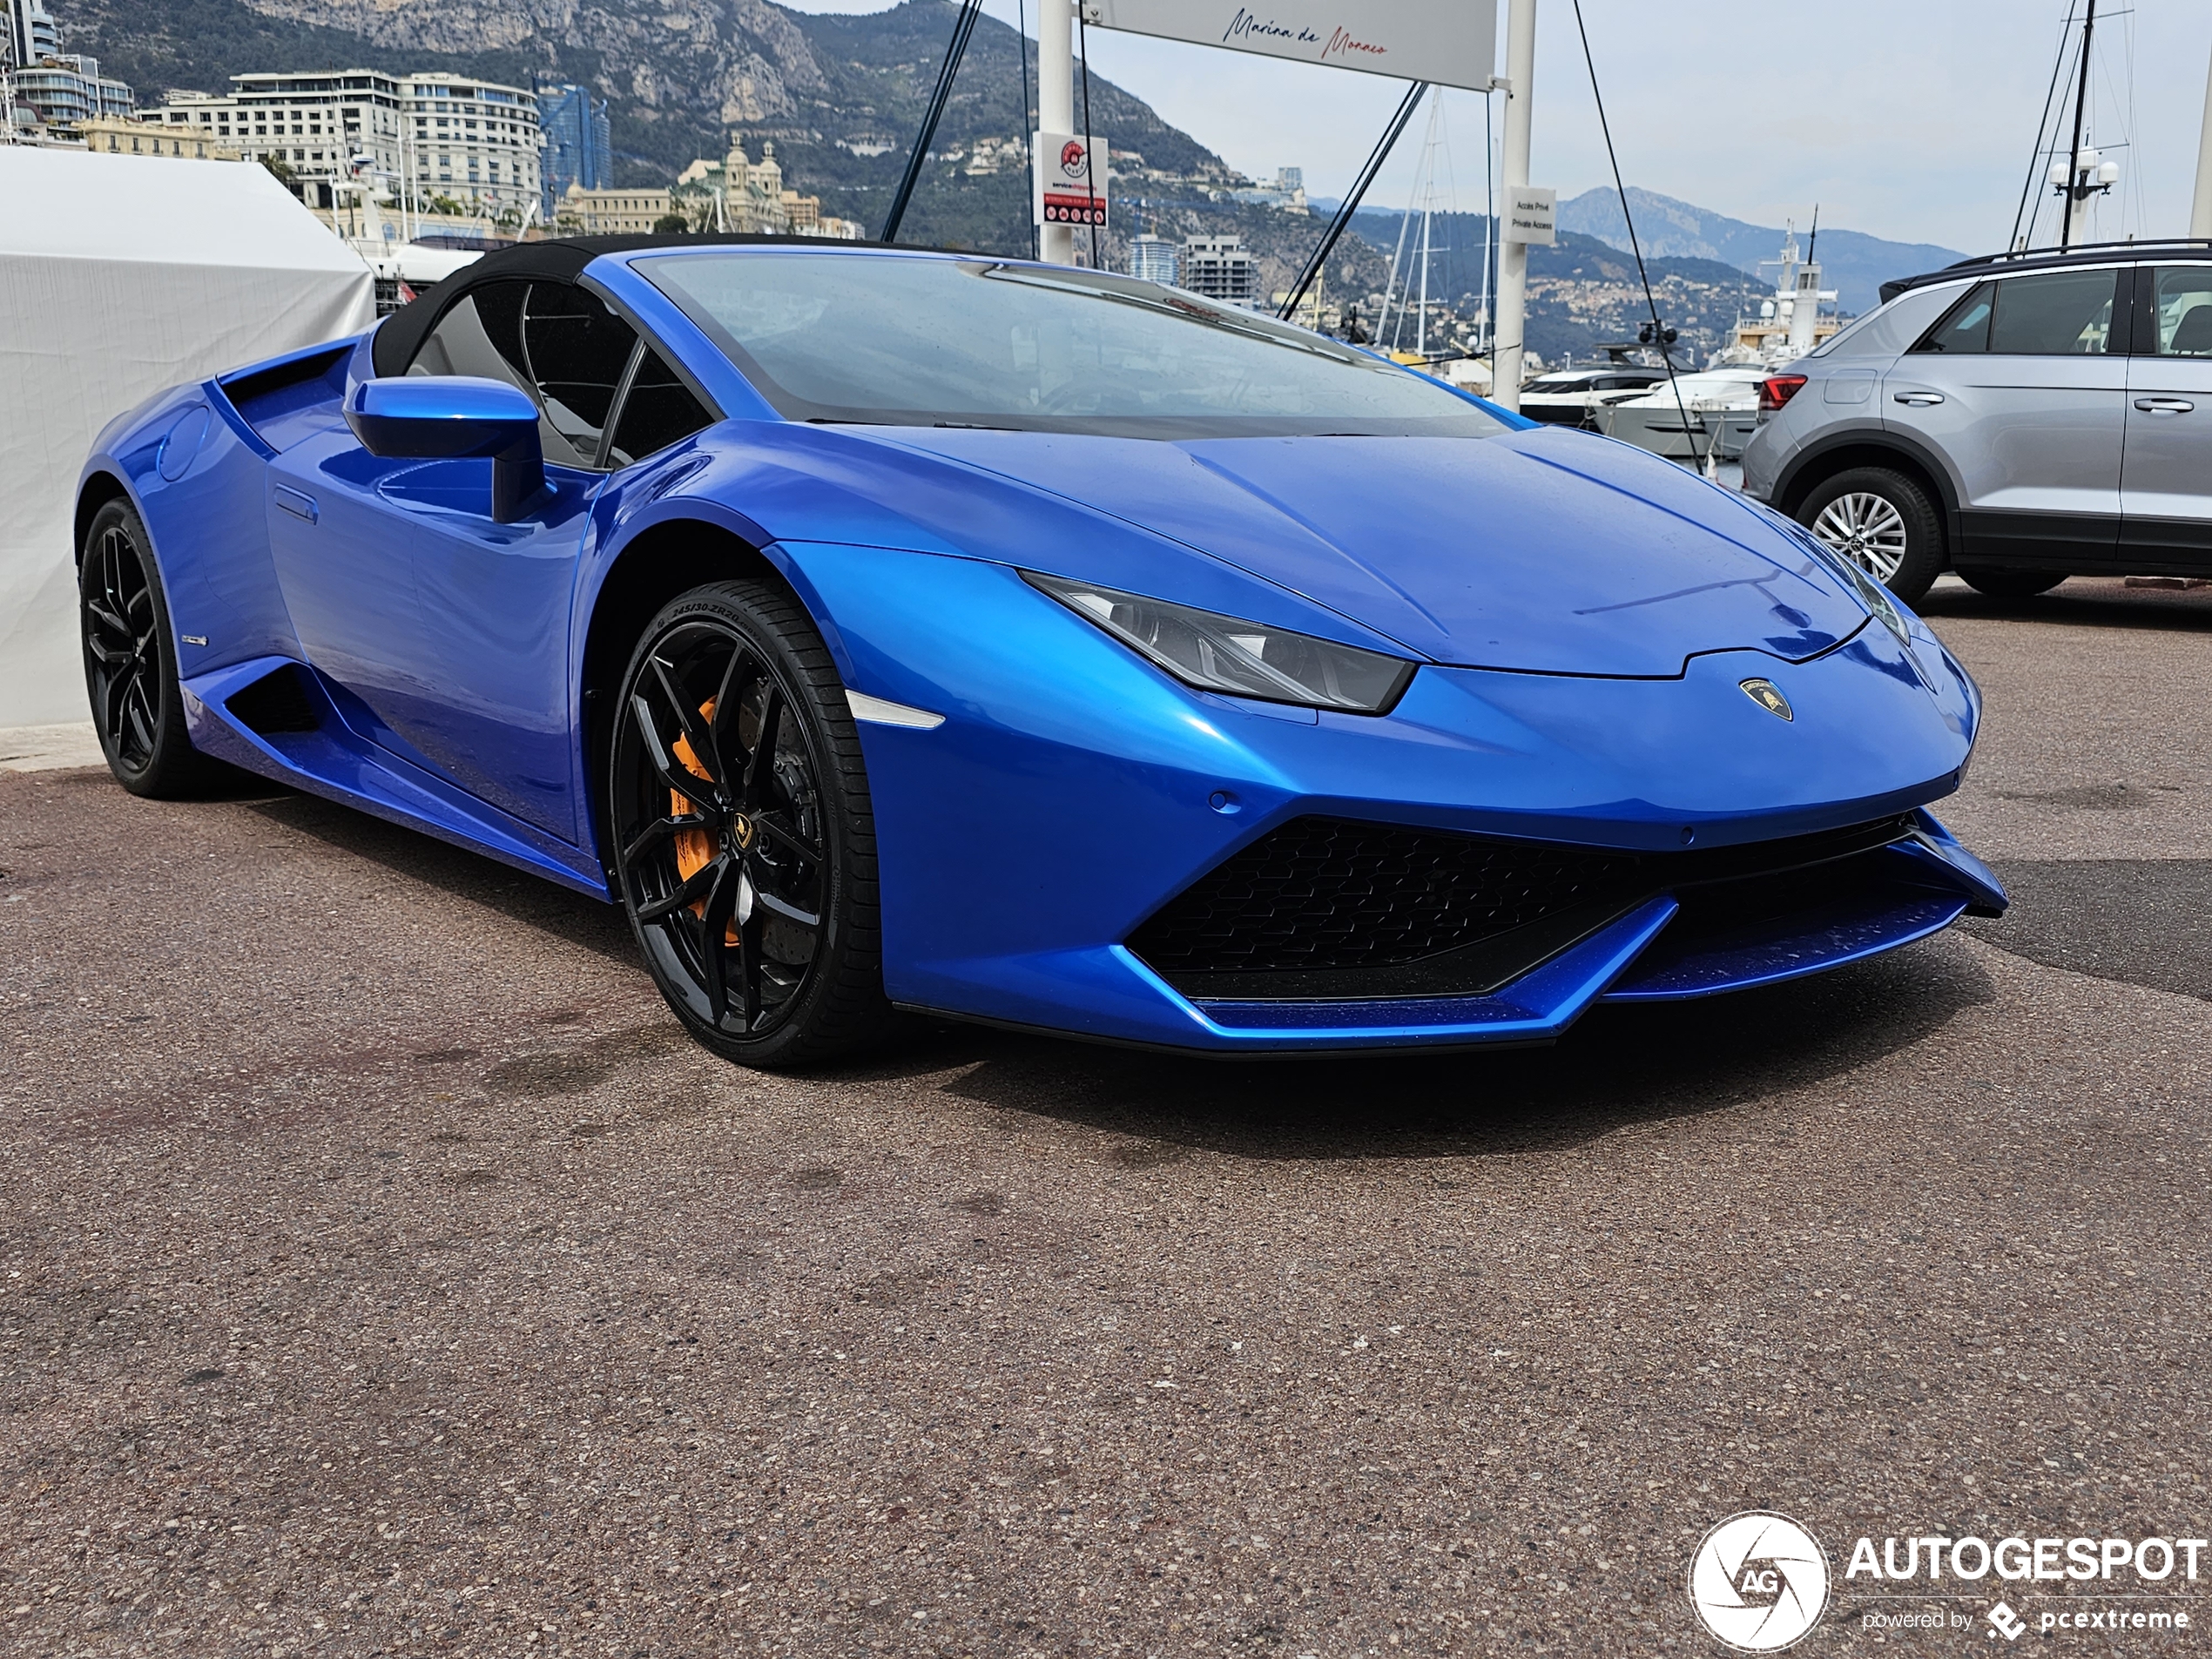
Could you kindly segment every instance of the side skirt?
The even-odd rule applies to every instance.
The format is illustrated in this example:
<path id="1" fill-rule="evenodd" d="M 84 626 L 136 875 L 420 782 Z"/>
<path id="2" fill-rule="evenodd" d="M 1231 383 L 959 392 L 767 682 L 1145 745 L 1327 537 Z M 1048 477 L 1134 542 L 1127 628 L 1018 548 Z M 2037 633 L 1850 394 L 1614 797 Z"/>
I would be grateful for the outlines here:
<path id="1" fill-rule="evenodd" d="M 190 738 L 196 749 L 255 773 L 484 855 L 590 896 L 612 901 L 597 860 L 583 850 L 563 844 L 366 741 L 345 725 L 312 670 L 285 658 L 268 657 L 236 664 L 183 682 L 182 691 Z M 246 697 L 280 673 L 295 680 L 296 697 L 286 699 L 307 717 L 266 721 L 258 732 L 233 704 L 249 710 L 273 699 Z"/>

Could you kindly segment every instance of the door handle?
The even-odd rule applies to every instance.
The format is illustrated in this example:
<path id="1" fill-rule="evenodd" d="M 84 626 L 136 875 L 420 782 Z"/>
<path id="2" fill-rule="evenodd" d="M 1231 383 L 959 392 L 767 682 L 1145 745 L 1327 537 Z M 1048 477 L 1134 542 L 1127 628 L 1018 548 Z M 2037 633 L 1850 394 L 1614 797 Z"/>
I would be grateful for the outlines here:
<path id="1" fill-rule="evenodd" d="M 1910 407 L 1925 407 L 1942 404 L 1946 400 L 1942 394 L 1925 391 L 1896 393 L 1893 401 L 1898 403 Z"/>
<path id="2" fill-rule="evenodd" d="M 319 512 L 315 500 L 303 493 L 278 485 L 273 490 L 273 501 L 278 507 L 311 523 L 317 523 Z"/>
<path id="3" fill-rule="evenodd" d="M 2183 398 L 2151 396 L 2135 399 L 2134 406 L 2137 410 L 2155 415 L 2168 415 L 2192 412 L 2195 407 L 2192 401 Z"/>

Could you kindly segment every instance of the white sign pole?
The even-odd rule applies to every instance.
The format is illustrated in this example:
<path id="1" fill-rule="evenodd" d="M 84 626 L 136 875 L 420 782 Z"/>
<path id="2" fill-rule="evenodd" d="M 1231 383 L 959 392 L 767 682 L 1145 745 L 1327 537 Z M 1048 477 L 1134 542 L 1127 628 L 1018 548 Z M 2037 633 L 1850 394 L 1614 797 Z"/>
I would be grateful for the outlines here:
<path id="1" fill-rule="evenodd" d="M 1041 0 L 1039 13 L 1039 127 L 1047 134 L 1068 133 L 1075 130 L 1072 0 Z M 1070 224 L 1046 222 L 1040 231 L 1040 252 L 1042 261 L 1065 266 L 1074 264 L 1074 228 Z M 1044 170 L 1057 161 L 1040 152 L 1034 157 L 1040 180 L 1046 176 Z"/>
<path id="2" fill-rule="evenodd" d="M 2212 75 L 2209 75 L 2188 237 L 2193 239 L 2212 239 Z"/>
<path id="3" fill-rule="evenodd" d="M 1534 52 L 1536 0 L 1510 0 L 1507 29 L 1507 98 L 1503 136 L 1501 207 L 1527 192 L 1529 168 Z M 1518 411 L 1524 351 L 1527 242 L 1513 239 L 1508 229 L 1501 246 L 1491 399 L 1510 410 Z"/>

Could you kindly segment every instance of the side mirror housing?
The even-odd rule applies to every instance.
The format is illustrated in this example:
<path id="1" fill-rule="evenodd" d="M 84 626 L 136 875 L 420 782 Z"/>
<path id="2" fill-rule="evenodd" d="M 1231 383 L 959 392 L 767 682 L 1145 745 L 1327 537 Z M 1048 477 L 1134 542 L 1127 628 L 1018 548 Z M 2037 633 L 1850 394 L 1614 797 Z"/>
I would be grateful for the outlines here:
<path id="1" fill-rule="evenodd" d="M 364 448 L 377 457 L 419 459 L 489 458 L 492 462 L 490 517 L 502 523 L 515 519 L 546 486 L 536 406 L 529 395 L 509 383 L 488 378 L 451 376 L 375 378 L 359 383 L 345 404 L 345 419 Z"/>

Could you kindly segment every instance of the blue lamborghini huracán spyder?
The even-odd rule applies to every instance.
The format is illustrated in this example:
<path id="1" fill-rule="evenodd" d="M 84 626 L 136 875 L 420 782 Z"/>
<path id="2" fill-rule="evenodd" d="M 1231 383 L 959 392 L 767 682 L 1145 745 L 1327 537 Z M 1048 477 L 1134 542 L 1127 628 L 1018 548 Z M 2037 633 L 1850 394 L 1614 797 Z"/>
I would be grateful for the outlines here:
<path id="1" fill-rule="evenodd" d="M 540 241 L 489 254 L 368 333 L 166 392 L 109 427 L 84 467 L 77 511 L 89 691 L 114 775 L 139 793 L 186 793 L 224 762 L 420 829 L 623 907 L 670 1008 L 710 1048 L 749 1065 L 803 1064 L 877 1040 L 903 1009 L 1167 1049 L 1238 1055 L 1543 1041 L 1595 1002 L 1692 998 L 1833 968 L 2003 907 L 2002 888 L 1927 810 L 1959 786 L 1977 732 L 1979 695 L 1950 653 L 1883 589 L 1777 515 L 1636 449 L 1520 418 L 1330 338 L 1144 281 L 995 257 L 813 242 L 686 237 Z"/>

